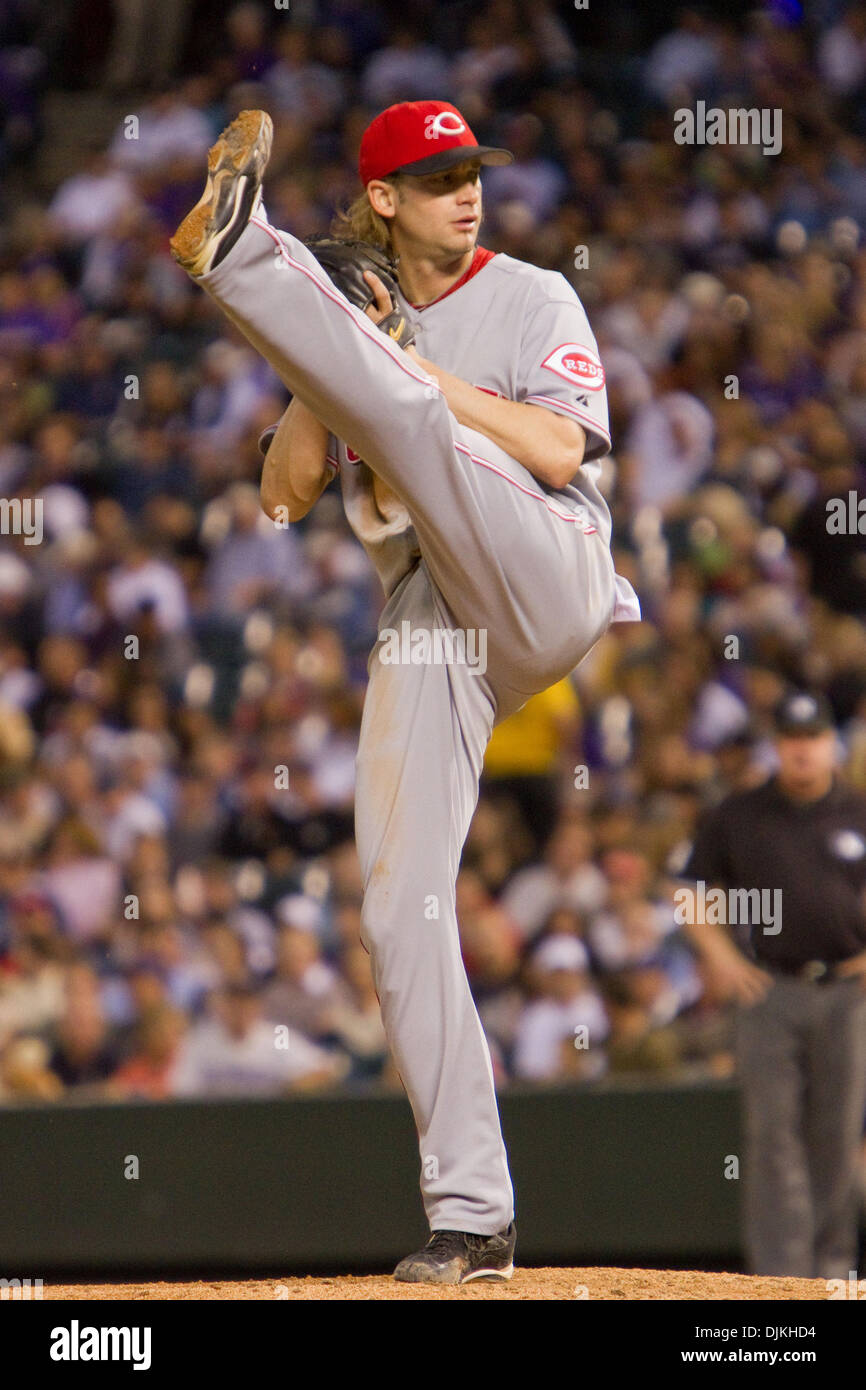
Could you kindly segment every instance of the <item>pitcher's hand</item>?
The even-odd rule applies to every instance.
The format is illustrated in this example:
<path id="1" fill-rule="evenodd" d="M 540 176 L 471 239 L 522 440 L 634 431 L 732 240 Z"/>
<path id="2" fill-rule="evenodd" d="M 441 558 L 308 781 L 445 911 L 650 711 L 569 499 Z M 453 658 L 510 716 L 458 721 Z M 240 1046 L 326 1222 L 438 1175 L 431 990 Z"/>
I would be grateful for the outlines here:
<path id="1" fill-rule="evenodd" d="M 364 312 L 370 317 L 374 324 L 378 324 L 392 311 L 393 307 L 390 293 L 376 273 L 368 270 L 364 272 L 364 278 L 375 294 L 375 303 L 371 303 Z"/>

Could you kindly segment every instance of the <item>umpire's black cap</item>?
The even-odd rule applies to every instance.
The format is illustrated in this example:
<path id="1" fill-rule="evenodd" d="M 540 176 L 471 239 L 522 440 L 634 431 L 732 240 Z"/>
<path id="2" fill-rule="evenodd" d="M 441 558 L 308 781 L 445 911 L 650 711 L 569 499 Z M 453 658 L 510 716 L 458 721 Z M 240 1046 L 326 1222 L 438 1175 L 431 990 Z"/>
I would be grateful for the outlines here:
<path id="1" fill-rule="evenodd" d="M 777 736 L 816 736 L 836 727 L 831 706 L 823 695 L 799 691 L 792 691 L 785 695 L 774 710 L 774 723 Z"/>

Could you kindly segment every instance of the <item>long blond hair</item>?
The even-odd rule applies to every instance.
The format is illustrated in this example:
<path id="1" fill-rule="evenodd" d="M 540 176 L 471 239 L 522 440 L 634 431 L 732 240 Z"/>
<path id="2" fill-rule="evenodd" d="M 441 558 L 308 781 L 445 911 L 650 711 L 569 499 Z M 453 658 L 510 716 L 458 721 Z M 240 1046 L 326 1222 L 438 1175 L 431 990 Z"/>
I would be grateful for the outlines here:
<path id="1" fill-rule="evenodd" d="M 356 239 L 370 242 L 394 255 L 394 250 L 391 238 L 391 229 L 392 219 L 383 218 L 372 208 L 366 189 L 347 207 L 339 208 L 332 221 L 331 235 L 344 239 Z M 395 187 L 399 200 L 401 175 L 393 174 L 383 181 Z"/>

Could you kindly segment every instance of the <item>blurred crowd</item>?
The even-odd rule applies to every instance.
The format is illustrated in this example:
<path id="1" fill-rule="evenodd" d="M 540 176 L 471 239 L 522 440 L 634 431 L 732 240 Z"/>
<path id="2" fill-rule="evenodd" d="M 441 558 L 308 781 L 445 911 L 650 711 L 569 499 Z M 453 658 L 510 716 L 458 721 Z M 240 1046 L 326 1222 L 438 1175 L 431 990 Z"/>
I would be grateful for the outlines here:
<path id="1" fill-rule="evenodd" d="M 728 1001 L 715 995 L 675 923 L 672 889 L 701 809 L 771 773 L 770 710 L 790 683 L 825 690 L 835 708 L 847 779 L 866 790 L 866 531 L 828 532 L 826 501 L 866 489 L 866 8 L 834 3 L 764 5 L 739 18 L 687 9 L 646 35 L 637 5 L 603 6 L 610 31 L 549 0 L 387 5 L 331 0 L 210 7 L 168 0 L 152 45 L 130 39 L 141 7 L 0 0 L 0 497 L 41 500 L 45 536 L 0 538 L 0 1100 L 276 1093 L 299 1088 L 400 1086 L 385 1046 L 367 955 L 359 939 L 361 884 L 353 837 L 354 754 L 380 599 L 379 584 L 330 487 L 303 523 L 280 530 L 260 512 L 258 434 L 286 408 L 285 389 L 170 259 L 167 237 L 201 192 L 204 153 L 224 124 L 243 107 L 266 106 L 277 126 L 266 191 L 270 220 L 300 236 L 323 230 L 355 194 L 359 135 L 376 111 L 396 100 L 437 96 L 457 102 L 481 142 L 510 147 L 515 164 L 485 171 L 483 245 L 564 273 L 585 304 L 606 367 L 614 451 L 604 465 L 618 567 L 640 591 L 645 622 L 613 627 L 575 674 L 495 731 L 457 890 L 466 969 L 489 1037 L 498 1084 L 606 1080 L 632 1074 L 729 1076 L 732 1066 Z M 43 104 L 85 74 L 117 96 L 117 128 L 42 194 Z M 676 144 L 673 111 L 701 100 L 718 107 L 781 109 L 783 147 Z"/>

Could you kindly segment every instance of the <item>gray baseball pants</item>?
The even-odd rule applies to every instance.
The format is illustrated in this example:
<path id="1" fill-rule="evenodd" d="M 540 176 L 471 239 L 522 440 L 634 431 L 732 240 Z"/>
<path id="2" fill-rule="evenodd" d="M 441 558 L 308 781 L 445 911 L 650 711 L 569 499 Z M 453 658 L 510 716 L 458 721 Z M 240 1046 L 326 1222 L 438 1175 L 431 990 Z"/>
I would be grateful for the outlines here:
<path id="1" fill-rule="evenodd" d="M 422 1195 L 431 1230 L 456 1229 L 488 1236 L 505 1228 L 514 1216 L 513 1194 L 499 1120 L 490 1055 L 462 964 L 454 888 L 463 845 L 476 804 L 484 751 L 494 724 L 573 669 L 608 628 L 616 599 L 611 551 L 586 515 L 579 517 L 488 438 L 459 424 L 429 376 L 340 294 L 301 241 L 254 218 L 220 266 L 199 279 L 203 287 L 291 390 L 403 500 L 412 519 L 423 558 L 389 594 L 379 631 L 409 622 L 413 633 L 447 628 L 486 636 L 486 670 L 457 662 L 385 663 L 378 643 L 372 654 L 357 760 L 356 835 L 363 877 L 362 939 L 369 952 L 388 1042 L 412 1106 L 419 1137 Z"/>
<path id="2" fill-rule="evenodd" d="M 745 1138 L 743 1211 L 749 1268 L 756 1274 L 845 1279 L 858 1265 L 858 1167 L 866 1106 L 866 994 L 856 980 L 815 983 L 794 978 L 778 978 L 761 1002 L 737 1010 L 735 1030 Z"/>

